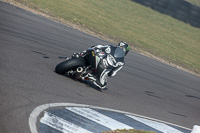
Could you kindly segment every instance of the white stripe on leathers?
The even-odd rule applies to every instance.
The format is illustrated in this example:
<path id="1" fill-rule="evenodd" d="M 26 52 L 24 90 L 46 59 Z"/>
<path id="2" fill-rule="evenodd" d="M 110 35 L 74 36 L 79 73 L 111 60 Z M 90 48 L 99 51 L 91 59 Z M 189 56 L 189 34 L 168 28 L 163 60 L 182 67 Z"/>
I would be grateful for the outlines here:
<path id="1" fill-rule="evenodd" d="M 133 129 L 133 127 L 131 127 L 118 121 L 113 119 L 98 112 L 89 108 L 85 108 L 73 107 L 67 107 L 66 109 L 71 111 L 86 118 L 95 122 L 106 127 L 112 129 L 110 130 L 123 129 Z"/>
<path id="2" fill-rule="evenodd" d="M 48 112 L 45 112 L 44 115 L 40 121 L 42 123 L 47 125 L 52 128 L 62 132 L 63 133 L 93 133 L 76 125 L 72 123 L 57 116 Z"/>

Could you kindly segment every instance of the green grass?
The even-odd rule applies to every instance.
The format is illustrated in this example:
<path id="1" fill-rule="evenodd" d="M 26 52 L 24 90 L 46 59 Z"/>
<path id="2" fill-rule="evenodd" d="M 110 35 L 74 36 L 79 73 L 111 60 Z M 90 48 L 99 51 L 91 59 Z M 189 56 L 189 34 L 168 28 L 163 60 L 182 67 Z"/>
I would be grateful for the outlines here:
<path id="1" fill-rule="evenodd" d="M 148 52 L 154 55 L 162 58 L 185 68 L 193 71 L 200 74 L 200 28 L 196 28 L 191 26 L 190 25 L 175 19 L 167 15 L 161 14 L 149 8 L 136 3 L 129 0 L 15 0 L 25 4 L 32 8 L 37 9 L 41 11 L 46 11 L 50 14 L 59 18 L 62 18 L 73 23 L 77 24 L 90 30 L 96 33 L 104 35 L 118 42 L 123 40 L 129 43 L 134 50 L 140 49 Z M 197 2 L 200 0 L 189 0 L 192 2 Z"/>

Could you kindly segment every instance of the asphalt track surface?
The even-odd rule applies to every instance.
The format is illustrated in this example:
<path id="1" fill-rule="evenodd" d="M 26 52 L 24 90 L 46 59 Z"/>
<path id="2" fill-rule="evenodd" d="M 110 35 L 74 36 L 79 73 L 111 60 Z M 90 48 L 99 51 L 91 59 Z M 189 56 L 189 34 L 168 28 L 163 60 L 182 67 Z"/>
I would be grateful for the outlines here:
<path id="1" fill-rule="evenodd" d="M 71 79 L 57 74 L 54 71 L 55 66 L 59 63 L 64 60 L 63 57 L 70 56 L 74 52 L 78 52 L 84 50 L 93 45 L 104 44 L 110 44 L 110 43 L 61 24 L 8 4 L 0 2 L 0 119 L 0 133 L 29 133 L 30 130 L 28 122 L 29 116 L 33 109 L 43 104 L 54 103 L 74 103 L 91 105 L 115 109 L 142 115 L 158 119 L 180 125 L 191 129 L 194 124 L 199 124 L 200 114 L 200 78 L 183 71 L 138 54 L 134 52 L 130 52 L 126 58 L 126 66 L 114 77 L 108 79 L 108 84 L 107 89 L 102 92 L 99 91 L 89 85 Z"/>

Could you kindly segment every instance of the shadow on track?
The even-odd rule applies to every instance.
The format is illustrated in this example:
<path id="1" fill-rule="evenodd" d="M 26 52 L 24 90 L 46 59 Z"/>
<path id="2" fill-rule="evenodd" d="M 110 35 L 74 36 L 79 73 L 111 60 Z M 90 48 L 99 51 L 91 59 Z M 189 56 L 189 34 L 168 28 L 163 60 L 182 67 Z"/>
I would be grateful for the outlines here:
<path id="1" fill-rule="evenodd" d="M 85 81 L 79 80 L 66 74 L 65 75 L 61 75 L 61 76 L 65 76 L 66 78 L 70 78 L 70 79 L 78 82 L 83 83 L 92 88 L 100 92 L 103 92 L 103 90 L 108 90 L 108 88 L 101 89 L 96 86 L 92 81 L 88 80 L 83 80 Z M 55 71 L 54 72 L 57 74 Z"/>

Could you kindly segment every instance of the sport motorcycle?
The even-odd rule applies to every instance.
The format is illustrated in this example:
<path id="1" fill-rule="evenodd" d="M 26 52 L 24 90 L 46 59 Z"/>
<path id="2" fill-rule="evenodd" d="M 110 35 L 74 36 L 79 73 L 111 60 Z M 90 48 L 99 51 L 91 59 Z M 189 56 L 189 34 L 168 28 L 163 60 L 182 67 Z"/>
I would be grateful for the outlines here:
<path id="1" fill-rule="evenodd" d="M 83 81 L 85 80 L 89 80 L 93 82 L 96 81 L 96 78 L 94 78 L 94 75 L 96 75 L 96 77 L 100 77 L 102 72 L 106 72 L 106 75 L 115 67 L 119 65 L 123 65 L 124 59 L 124 53 L 121 49 L 121 48 L 111 46 L 104 50 L 100 50 L 98 49 L 96 50 L 92 48 L 90 48 L 86 51 L 81 53 L 74 53 L 69 59 L 67 56 L 66 60 L 58 64 L 55 68 L 55 72 L 62 75 L 66 75 L 73 78 Z M 103 76 L 105 77 L 101 77 L 101 79 L 105 80 L 105 83 L 107 83 L 107 76 Z M 121 63 L 123 64 L 118 64 Z"/>

